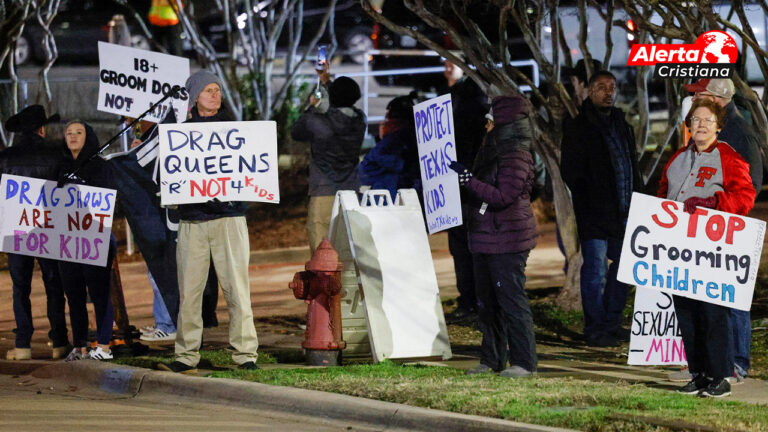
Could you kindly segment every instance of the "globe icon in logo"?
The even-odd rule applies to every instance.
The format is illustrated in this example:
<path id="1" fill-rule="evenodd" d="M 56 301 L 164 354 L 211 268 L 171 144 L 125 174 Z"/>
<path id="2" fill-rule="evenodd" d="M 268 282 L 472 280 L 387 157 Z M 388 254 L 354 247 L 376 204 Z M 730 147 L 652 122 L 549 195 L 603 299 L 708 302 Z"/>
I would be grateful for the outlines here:
<path id="1" fill-rule="evenodd" d="M 714 30 L 700 35 L 697 39 L 695 44 L 702 47 L 703 54 L 700 63 L 735 63 L 738 56 L 738 48 L 733 38 L 728 34 L 722 31 Z"/>

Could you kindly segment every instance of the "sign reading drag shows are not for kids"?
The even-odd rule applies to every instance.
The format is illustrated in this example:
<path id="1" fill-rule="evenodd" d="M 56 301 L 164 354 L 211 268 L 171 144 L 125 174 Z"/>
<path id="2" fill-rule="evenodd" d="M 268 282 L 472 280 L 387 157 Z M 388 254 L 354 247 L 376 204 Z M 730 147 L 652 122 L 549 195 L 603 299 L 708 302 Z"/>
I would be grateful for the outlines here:
<path id="1" fill-rule="evenodd" d="M 428 100 L 414 106 L 414 114 L 422 183 L 423 187 L 424 209 L 429 233 L 432 234 L 462 224 L 461 202 L 459 192 L 458 177 L 456 173 L 447 166 L 456 159 L 455 136 L 453 125 L 453 116 L 451 99 L 449 94 Z"/>
<path id="2" fill-rule="evenodd" d="M 190 74 L 189 59 L 181 57 L 127 47 L 99 41 L 99 96 L 97 110 L 129 117 L 137 117 L 170 92 L 174 86 L 182 87 L 178 95 L 173 96 L 157 107 L 145 117 L 145 120 L 158 123 L 164 119 L 172 105 L 177 119 L 185 119 L 188 105 L 188 93 L 183 87 Z"/>
<path id="3" fill-rule="evenodd" d="M 220 201 L 254 201 L 279 203 L 279 194 L 276 123 L 272 121 L 249 121 L 245 122 L 227 122 L 159 124 L 160 185 L 162 205 L 201 203 L 216 199 Z"/>
<path id="4" fill-rule="evenodd" d="M 625 283 L 741 310 L 750 310 L 761 254 L 766 222 L 710 209 L 699 208 L 692 214 L 684 212 L 682 203 L 641 194 L 633 193 L 617 278 Z"/>
<path id="5" fill-rule="evenodd" d="M 68 184 L 61 188 L 53 181 L 4 174 L 0 182 L 0 250 L 4 252 L 106 267 L 116 194 L 115 190 L 82 185 Z"/>

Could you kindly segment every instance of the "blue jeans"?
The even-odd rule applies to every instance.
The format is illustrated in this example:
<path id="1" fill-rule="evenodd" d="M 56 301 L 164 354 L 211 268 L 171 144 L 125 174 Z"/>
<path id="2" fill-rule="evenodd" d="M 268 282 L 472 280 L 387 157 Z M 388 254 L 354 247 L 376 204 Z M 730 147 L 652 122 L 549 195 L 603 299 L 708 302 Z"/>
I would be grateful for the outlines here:
<path id="1" fill-rule="evenodd" d="M 730 308 L 733 331 L 734 365 L 739 374 L 743 376 L 747 375 L 750 365 L 751 322 L 750 312 Z"/>
<path id="2" fill-rule="evenodd" d="M 623 310 L 626 304 L 628 285 L 617 281 L 616 276 L 618 271 L 622 240 L 617 238 L 608 239 L 590 239 L 581 241 L 581 248 L 583 259 L 583 264 L 581 270 L 581 292 L 585 321 L 584 335 L 589 339 L 597 338 L 604 334 L 613 332 L 619 329 Z M 608 258 L 612 261 L 608 267 Z"/>
<path id="3" fill-rule="evenodd" d="M 160 330 L 166 333 L 174 333 L 177 331 L 168 311 L 158 287 L 154 279 L 149 271 L 146 272 L 153 290 L 153 315 L 155 322 L 155 327 Z"/>

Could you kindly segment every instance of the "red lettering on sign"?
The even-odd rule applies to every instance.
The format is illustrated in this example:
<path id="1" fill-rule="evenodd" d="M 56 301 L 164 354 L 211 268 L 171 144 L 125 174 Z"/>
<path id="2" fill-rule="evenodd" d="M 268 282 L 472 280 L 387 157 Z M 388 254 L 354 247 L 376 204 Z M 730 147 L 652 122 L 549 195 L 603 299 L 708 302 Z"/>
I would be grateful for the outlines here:
<path id="1" fill-rule="evenodd" d="M 698 218 L 700 216 L 706 216 L 708 213 L 708 211 L 700 207 L 697 207 L 694 213 L 690 214 L 689 218 L 687 236 L 690 237 L 696 237 Z"/>
<path id="2" fill-rule="evenodd" d="M 653 214 L 652 219 L 657 225 L 663 228 L 671 228 L 675 226 L 678 220 L 677 215 L 671 209 L 677 210 L 678 208 L 674 201 L 664 201 L 661 205 L 662 209 L 672 218 L 671 222 L 662 222 L 657 215 Z"/>
<path id="3" fill-rule="evenodd" d="M 744 220 L 738 217 L 731 216 L 728 221 L 728 225 L 726 237 L 726 244 L 733 244 L 733 238 L 734 232 L 743 230 L 745 228 L 745 224 Z"/>

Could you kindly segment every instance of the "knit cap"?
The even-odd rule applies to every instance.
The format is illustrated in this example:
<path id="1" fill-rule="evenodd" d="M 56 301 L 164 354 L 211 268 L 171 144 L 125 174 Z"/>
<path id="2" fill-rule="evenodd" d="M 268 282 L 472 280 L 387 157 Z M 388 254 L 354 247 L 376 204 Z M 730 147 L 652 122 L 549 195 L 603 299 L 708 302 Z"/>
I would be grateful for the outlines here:
<path id="1" fill-rule="evenodd" d="M 194 105 L 200 94 L 207 85 L 213 83 L 217 83 L 221 89 L 222 87 L 222 83 L 219 77 L 206 70 L 199 70 L 188 78 L 185 84 L 185 86 L 189 94 L 190 108 Z"/>

